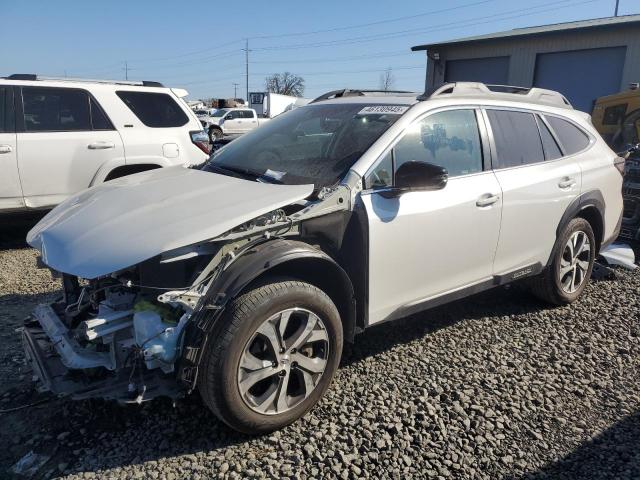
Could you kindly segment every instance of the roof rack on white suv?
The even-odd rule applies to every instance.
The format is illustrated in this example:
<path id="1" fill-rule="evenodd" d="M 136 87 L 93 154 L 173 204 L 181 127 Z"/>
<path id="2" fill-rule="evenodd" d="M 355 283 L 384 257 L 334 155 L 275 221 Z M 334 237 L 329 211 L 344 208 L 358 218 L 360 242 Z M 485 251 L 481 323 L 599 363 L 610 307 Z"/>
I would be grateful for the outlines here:
<path id="1" fill-rule="evenodd" d="M 572 105 L 563 95 L 556 91 L 533 87 L 534 88 L 504 85 L 494 85 L 477 82 L 457 82 L 445 84 L 430 93 L 426 93 L 418 98 L 422 100 L 432 99 L 443 95 L 462 96 L 480 96 L 506 100 L 519 100 L 528 102 L 555 106 L 569 109 L 573 109 Z"/>
<path id="2" fill-rule="evenodd" d="M 42 76 L 35 74 L 13 74 L 3 78 L 10 80 L 35 81 L 60 81 L 71 82 L 94 83 L 111 84 L 155 87 L 165 87 L 162 83 L 154 81 L 143 81 L 113 80 L 91 79 L 68 77 Z"/>
<path id="3" fill-rule="evenodd" d="M 310 103 L 313 103 L 325 100 L 353 96 L 406 96 L 415 97 L 417 93 L 413 92 L 400 90 L 386 90 L 364 89 L 340 89 L 338 90 L 330 91 L 312 100 Z"/>

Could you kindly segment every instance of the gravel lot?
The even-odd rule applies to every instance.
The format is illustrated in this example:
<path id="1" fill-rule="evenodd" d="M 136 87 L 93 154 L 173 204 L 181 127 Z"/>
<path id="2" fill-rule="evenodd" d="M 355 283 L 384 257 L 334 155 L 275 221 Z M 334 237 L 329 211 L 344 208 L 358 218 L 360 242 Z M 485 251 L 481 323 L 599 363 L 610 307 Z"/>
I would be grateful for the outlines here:
<path id="1" fill-rule="evenodd" d="M 575 306 L 551 309 L 515 288 L 492 291 L 409 319 L 371 329 L 345 351 L 343 364 L 326 398 L 303 420 L 279 432 L 258 438 L 239 435 L 216 420 L 196 395 L 173 406 L 163 399 L 138 407 L 122 407 L 104 402 L 72 402 L 60 399 L 0 416 L 0 478 L 12 477 L 11 466 L 32 450 L 42 464 L 35 478 L 167 478 L 372 478 L 639 479 L 640 471 L 640 269 L 633 273 L 617 270 L 617 280 L 593 282 Z M 15 329 L 36 303 L 49 300 L 58 288 L 46 271 L 35 270 L 35 252 L 23 246 L 24 225 L 11 225 L 0 232 L 0 399 L 0 410 L 48 398 L 33 392 Z"/>

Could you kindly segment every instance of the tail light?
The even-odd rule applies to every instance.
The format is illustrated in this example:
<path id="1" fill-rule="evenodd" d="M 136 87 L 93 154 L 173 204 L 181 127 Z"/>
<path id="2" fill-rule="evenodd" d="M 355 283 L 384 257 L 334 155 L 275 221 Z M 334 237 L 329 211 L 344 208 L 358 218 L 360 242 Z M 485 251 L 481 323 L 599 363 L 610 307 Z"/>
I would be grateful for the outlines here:
<path id="1" fill-rule="evenodd" d="M 207 134 L 204 130 L 190 132 L 189 131 L 192 143 L 202 150 L 205 154 L 210 154 L 209 138 Z"/>
<path id="2" fill-rule="evenodd" d="M 623 177 L 625 173 L 625 169 L 626 159 L 622 157 L 617 157 L 614 161 L 614 165 Z"/>

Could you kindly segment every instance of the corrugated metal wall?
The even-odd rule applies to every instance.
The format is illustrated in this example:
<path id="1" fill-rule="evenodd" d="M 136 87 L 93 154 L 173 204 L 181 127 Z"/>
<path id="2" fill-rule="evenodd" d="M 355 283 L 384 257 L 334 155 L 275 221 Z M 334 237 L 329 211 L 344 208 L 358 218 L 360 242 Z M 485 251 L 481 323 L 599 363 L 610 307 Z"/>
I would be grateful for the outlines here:
<path id="1" fill-rule="evenodd" d="M 446 61 L 453 60 L 506 56 L 510 57 L 508 84 L 528 87 L 533 86 L 537 54 L 542 53 L 609 47 L 626 47 L 626 58 L 619 90 L 626 90 L 630 82 L 640 82 L 640 28 L 636 25 L 620 25 L 604 29 L 590 29 L 579 31 L 567 31 L 534 36 L 515 38 L 504 38 L 480 42 L 438 47 L 428 53 L 437 51 L 440 57 L 438 62 L 429 57 L 427 63 L 426 86 L 427 90 L 444 82 Z"/>

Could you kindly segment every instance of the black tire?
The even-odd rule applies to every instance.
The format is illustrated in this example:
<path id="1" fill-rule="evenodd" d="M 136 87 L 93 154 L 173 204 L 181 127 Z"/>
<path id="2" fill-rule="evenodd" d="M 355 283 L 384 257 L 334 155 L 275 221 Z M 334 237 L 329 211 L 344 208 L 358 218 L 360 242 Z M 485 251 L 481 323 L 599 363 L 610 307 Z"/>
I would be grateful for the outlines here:
<path id="1" fill-rule="evenodd" d="M 210 128 L 209 133 L 209 138 L 211 143 L 215 142 L 214 141 L 222 139 L 223 135 L 223 133 L 221 129 L 217 128 Z"/>
<path id="2" fill-rule="evenodd" d="M 275 279 L 269 282 L 258 285 L 230 302 L 204 352 L 199 381 L 199 390 L 205 403 L 217 417 L 236 430 L 251 434 L 266 433 L 288 425 L 304 415 L 319 401 L 326 391 L 339 364 L 342 351 L 343 337 L 342 325 L 338 311 L 331 299 L 317 287 L 304 282 L 288 279 Z M 239 364 L 246 345 L 263 323 L 272 316 L 283 310 L 294 307 L 311 310 L 321 319 L 328 337 L 328 350 L 325 369 L 319 378 L 315 387 L 307 397 L 289 410 L 282 413 L 262 414 L 250 409 L 240 391 L 238 376 Z"/>
<path id="3" fill-rule="evenodd" d="M 593 230 L 589 222 L 582 218 L 578 217 L 571 220 L 562 231 L 558 237 L 553 249 L 551 264 L 538 276 L 531 279 L 529 283 L 530 289 L 534 295 L 543 300 L 554 305 L 564 305 L 572 303 L 579 298 L 590 279 L 596 255 L 596 244 Z M 588 238 L 590 245 L 590 251 L 587 270 L 582 281 L 577 289 L 571 293 L 563 289 L 560 277 L 561 262 L 565 251 L 565 246 L 573 235 L 578 232 L 583 232 Z"/>

